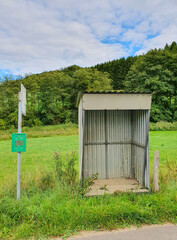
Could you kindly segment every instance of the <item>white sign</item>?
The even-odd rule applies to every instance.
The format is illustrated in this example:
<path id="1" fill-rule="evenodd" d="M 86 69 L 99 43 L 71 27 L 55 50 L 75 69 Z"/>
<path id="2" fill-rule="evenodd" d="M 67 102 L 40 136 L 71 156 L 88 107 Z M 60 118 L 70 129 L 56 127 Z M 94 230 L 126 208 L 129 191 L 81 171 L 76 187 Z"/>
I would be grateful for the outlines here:
<path id="1" fill-rule="evenodd" d="M 22 108 L 22 114 L 25 115 L 26 115 L 26 89 L 21 82 L 21 94 Z"/>

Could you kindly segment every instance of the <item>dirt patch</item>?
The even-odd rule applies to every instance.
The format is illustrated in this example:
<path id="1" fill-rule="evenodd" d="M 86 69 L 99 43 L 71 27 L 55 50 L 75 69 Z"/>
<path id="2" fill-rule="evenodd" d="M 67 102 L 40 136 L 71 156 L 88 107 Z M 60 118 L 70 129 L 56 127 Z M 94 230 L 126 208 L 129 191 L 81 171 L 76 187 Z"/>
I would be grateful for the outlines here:
<path id="1" fill-rule="evenodd" d="M 142 184 L 141 186 L 135 179 L 130 179 L 122 178 L 120 179 L 103 179 L 95 180 L 93 185 L 91 187 L 91 191 L 90 191 L 85 195 L 88 196 L 93 196 L 100 195 L 104 195 L 104 193 L 112 194 L 115 193 L 131 191 L 134 192 L 149 192 L 149 190 L 147 189 L 142 188 Z"/>

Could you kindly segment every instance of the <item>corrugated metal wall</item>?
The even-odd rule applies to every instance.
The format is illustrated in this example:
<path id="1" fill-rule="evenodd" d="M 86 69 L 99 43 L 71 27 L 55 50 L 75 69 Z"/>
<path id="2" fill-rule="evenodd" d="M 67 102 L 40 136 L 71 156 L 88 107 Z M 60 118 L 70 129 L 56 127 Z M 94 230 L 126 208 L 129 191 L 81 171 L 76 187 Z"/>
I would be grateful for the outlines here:
<path id="1" fill-rule="evenodd" d="M 145 168 L 147 167 L 146 164 L 147 164 L 146 159 L 147 158 L 146 153 L 147 144 L 148 124 L 149 119 L 148 118 L 148 110 L 134 110 L 136 111 L 132 111 L 132 166 L 134 174 L 135 179 L 136 179 L 143 185 L 145 185 Z"/>
<path id="2" fill-rule="evenodd" d="M 126 110 L 125 111 L 121 110 L 120 111 L 114 110 L 108 110 L 107 112 L 106 110 L 107 122 L 106 126 L 107 132 L 107 139 L 108 143 L 107 156 L 107 178 L 131 177 L 131 112 Z"/>
<path id="3" fill-rule="evenodd" d="M 96 110 L 98 111 L 85 111 L 85 137 L 84 144 L 85 142 L 84 153 L 84 177 L 91 176 L 92 174 L 99 173 L 99 178 L 103 179 L 106 178 L 106 174 L 105 147 L 105 112 L 101 110 Z"/>
<path id="4" fill-rule="evenodd" d="M 90 176 L 95 173 L 99 172 L 99 178 L 110 178 L 131 177 L 131 112 L 129 111 L 105 110 L 107 111 L 99 110 L 90 110 L 85 112 L 85 137 L 84 144 L 85 142 L 84 153 L 84 177 Z"/>
<path id="5" fill-rule="evenodd" d="M 146 138 L 148 133 L 146 130 L 149 119 L 148 118 L 148 110 L 89 110 L 83 111 L 85 114 L 85 119 L 84 123 L 82 122 L 83 129 L 80 129 L 80 139 L 83 143 L 84 147 L 80 144 L 81 153 L 83 147 L 84 153 L 80 155 L 80 164 L 82 161 L 83 176 L 85 178 L 93 174 L 97 173 L 99 174 L 98 179 L 113 178 L 135 178 L 142 184 L 148 186 L 145 182 L 145 168 L 147 172 L 147 157 L 148 151 L 146 152 L 148 145 Z"/>

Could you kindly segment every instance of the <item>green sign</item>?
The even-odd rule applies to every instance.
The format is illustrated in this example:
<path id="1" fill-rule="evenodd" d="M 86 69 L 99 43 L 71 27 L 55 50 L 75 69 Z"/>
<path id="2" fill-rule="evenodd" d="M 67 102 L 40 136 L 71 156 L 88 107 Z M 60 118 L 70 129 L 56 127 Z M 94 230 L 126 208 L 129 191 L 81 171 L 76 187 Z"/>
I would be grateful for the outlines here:
<path id="1" fill-rule="evenodd" d="M 12 152 L 26 152 L 26 133 L 12 133 Z"/>

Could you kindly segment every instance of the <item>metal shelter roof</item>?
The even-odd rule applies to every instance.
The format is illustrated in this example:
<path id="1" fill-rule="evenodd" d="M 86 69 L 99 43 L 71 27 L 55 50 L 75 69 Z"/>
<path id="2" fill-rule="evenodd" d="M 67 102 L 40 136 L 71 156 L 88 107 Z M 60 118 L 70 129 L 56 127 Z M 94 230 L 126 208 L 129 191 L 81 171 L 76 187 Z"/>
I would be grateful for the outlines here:
<path id="1" fill-rule="evenodd" d="M 129 93 L 113 91 L 109 91 L 105 92 L 84 92 L 80 100 L 81 102 L 82 100 L 82 108 L 85 110 L 136 110 L 140 109 L 144 110 L 146 109 L 150 109 L 151 105 L 151 101 L 152 95 L 147 93 Z"/>

